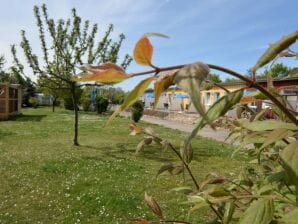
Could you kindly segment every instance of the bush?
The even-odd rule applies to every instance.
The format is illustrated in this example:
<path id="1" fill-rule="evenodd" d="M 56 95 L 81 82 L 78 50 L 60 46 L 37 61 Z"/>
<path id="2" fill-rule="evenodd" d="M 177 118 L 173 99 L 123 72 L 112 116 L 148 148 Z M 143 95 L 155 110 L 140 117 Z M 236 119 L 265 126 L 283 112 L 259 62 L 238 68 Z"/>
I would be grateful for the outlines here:
<path id="1" fill-rule="evenodd" d="M 107 111 L 107 110 L 109 103 L 108 99 L 100 95 L 97 95 L 95 99 L 95 108 L 98 114 L 100 114 Z"/>
<path id="2" fill-rule="evenodd" d="M 30 97 L 29 100 L 30 105 L 34 108 L 37 108 L 38 106 L 38 101 L 37 97 Z"/>
<path id="3" fill-rule="evenodd" d="M 90 89 L 88 88 L 87 88 L 83 90 L 82 96 L 80 102 L 83 109 L 83 111 L 90 111 L 91 99 Z"/>
<path id="4" fill-rule="evenodd" d="M 90 98 L 85 97 L 81 99 L 81 103 L 83 110 L 84 111 L 86 112 L 91 110 L 90 109 L 91 102 Z"/>
<path id="5" fill-rule="evenodd" d="M 131 117 L 134 122 L 138 122 L 141 118 L 143 115 L 144 108 L 144 104 L 143 102 L 139 100 L 140 101 L 136 101 L 131 107 Z"/>

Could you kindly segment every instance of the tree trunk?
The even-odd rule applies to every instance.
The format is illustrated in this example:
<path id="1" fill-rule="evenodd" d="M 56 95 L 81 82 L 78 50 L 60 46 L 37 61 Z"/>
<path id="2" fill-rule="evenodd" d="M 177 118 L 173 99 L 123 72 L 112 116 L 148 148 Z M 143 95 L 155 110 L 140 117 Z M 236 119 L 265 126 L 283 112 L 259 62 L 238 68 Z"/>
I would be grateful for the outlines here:
<path id="1" fill-rule="evenodd" d="M 52 112 L 55 112 L 55 109 L 56 101 L 58 99 L 54 98 L 53 98 L 52 107 Z"/>
<path id="2" fill-rule="evenodd" d="M 71 89 L 72 98 L 74 109 L 75 120 L 74 125 L 74 136 L 73 143 L 75 146 L 79 146 L 78 139 L 78 104 L 77 106 L 78 102 L 77 101 L 75 92 L 76 88 L 75 84 L 72 84 Z"/>

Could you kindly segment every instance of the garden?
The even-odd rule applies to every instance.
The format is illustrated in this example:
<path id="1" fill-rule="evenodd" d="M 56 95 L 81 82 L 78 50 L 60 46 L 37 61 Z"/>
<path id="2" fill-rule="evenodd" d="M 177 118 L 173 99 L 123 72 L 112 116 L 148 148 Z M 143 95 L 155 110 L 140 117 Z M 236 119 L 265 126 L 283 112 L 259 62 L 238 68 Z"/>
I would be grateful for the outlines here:
<path id="1" fill-rule="evenodd" d="M 152 59 L 160 51 L 153 40 L 160 39 L 165 43 L 170 37 L 158 32 L 146 32 L 135 40 L 132 52 L 124 53 L 120 51 L 126 38 L 124 34 L 114 35 L 115 26 L 111 23 L 102 33 L 97 24 L 81 18 L 74 7 L 68 19 L 56 19 L 49 16 L 47 5 L 33 7 L 39 45 L 39 52 L 34 47 L 35 40 L 25 30 L 21 30 L 19 44 L 11 44 L 10 49 L 12 59 L 11 66 L 6 69 L 4 56 L 0 57 L 0 79 L 2 83 L 0 91 L 0 111 L 5 113 L 5 121 L 0 122 L 0 223 L 85 223 L 188 224 L 192 223 L 297 224 L 298 216 L 298 118 L 297 106 L 298 98 L 296 68 L 291 68 L 280 62 L 298 58 L 296 42 L 298 38 L 297 30 L 288 33 L 275 41 L 265 49 L 245 74 L 224 66 L 200 61 L 167 65 Z M 199 117 L 192 126 L 192 132 L 186 133 L 141 121 L 144 110 L 143 96 L 151 88 L 154 101 L 151 105 L 152 114 L 164 93 L 176 89 L 186 95 Z M 229 132 L 227 144 L 198 136 L 199 131 L 207 127 L 214 131 L 224 129 Z M 225 92 L 206 107 L 203 92 L 216 87 Z M 215 72 L 231 76 L 233 81 L 242 85 L 236 89 L 228 89 Z M 137 79 L 136 85 L 126 91 L 114 86 Z M 141 72 L 127 71 L 132 62 L 143 68 Z M 287 80 L 287 87 L 279 88 L 276 81 Z M 131 118 L 122 117 L 123 112 L 132 112 Z M 257 105 L 264 102 L 268 105 L 264 108 Z M 234 118 L 228 115 L 234 110 Z M 48 99 L 47 106 L 41 105 Z"/>
<path id="2" fill-rule="evenodd" d="M 157 175 L 161 165 L 177 161 L 174 154 L 169 151 L 164 151 L 157 145 L 150 146 L 138 154 L 135 153 L 137 144 L 141 140 L 140 136 L 130 136 L 129 120 L 125 118 L 117 118 L 110 126 L 103 128 L 109 116 L 100 116 L 86 112 L 80 114 L 81 145 L 77 147 L 70 144 L 72 136 L 73 116 L 72 112 L 59 108 L 54 114 L 49 107 L 34 109 L 24 109 L 23 114 L 11 121 L 1 123 L 0 152 L 0 177 L 0 217 L 1 223 L 129 223 L 130 218 L 137 217 L 152 218 L 153 216 L 143 201 L 144 193 L 153 194 L 160 203 L 162 208 L 167 210 L 166 216 L 180 220 L 186 219 L 188 214 L 184 196 L 172 189 L 190 184 L 190 179 L 185 175 L 185 180 L 180 176 L 175 176 L 165 173 Z M 238 157 L 231 159 L 233 148 L 229 145 L 202 138 L 196 138 L 193 143 L 196 151 L 192 167 L 196 176 L 202 180 L 209 172 L 218 172 L 224 174 L 232 173 L 237 174 L 244 162 Z M 175 144 L 179 144 L 179 138 L 185 137 L 185 133 L 141 122 L 140 127 L 153 127 L 156 132 L 168 139 L 176 139 Z M 213 219 L 208 209 L 191 214 L 191 219 L 196 223 L 206 223 Z"/>

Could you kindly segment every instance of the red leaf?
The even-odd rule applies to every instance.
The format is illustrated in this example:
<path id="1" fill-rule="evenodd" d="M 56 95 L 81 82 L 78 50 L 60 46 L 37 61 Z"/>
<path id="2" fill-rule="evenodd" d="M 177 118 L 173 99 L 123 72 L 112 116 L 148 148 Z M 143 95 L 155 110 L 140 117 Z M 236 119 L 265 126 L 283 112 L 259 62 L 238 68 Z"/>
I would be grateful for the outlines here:
<path id="1" fill-rule="evenodd" d="M 128 78 L 128 77 L 125 73 L 124 69 L 117 65 L 112 63 L 107 63 L 95 66 L 89 65 L 81 69 L 85 71 L 79 75 L 76 79 L 78 81 L 82 82 L 93 81 L 105 84 L 114 84 L 122 81 Z"/>
<path id="2" fill-rule="evenodd" d="M 130 219 L 128 220 L 134 223 L 141 224 L 150 224 L 148 221 L 142 218 L 131 218 L 133 219 Z"/>
<path id="3" fill-rule="evenodd" d="M 151 65 L 151 61 L 153 52 L 153 47 L 148 38 L 147 37 L 143 37 L 136 43 L 133 54 L 134 55 L 134 59 L 136 62 L 137 63 L 141 65 Z"/>
<path id="4" fill-rule="evenodd" d="M 147 195 L 147 193 L 145 193 L 145 201 L 148 206 L 153 212 L 155 215 L 161 219 L 163 219 L 163 215 L 161 209 L 159 205 L 156 201 L 152 196 Z"/>

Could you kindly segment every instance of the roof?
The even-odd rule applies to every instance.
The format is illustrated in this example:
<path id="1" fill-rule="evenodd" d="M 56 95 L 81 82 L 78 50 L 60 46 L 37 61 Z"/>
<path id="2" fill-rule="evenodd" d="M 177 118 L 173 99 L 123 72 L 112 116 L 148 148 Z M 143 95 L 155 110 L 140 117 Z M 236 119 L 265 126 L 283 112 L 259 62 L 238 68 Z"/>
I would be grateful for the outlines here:
<path id="1" fill-rule="evenodd" d="M 274 82 L 279 81 L 296 81 L 298 80 L 298 76 L 294 76 L 292 77 L 276 78 L 273 79 Z M 230 85 L 237 85 L 244 84 L 245 82 L 241 80 L 237 81 L 229 82 L 225 82 L 219 84 L 225 86 Z M 257 78 L 257 82 L 260 83 L 267 83 L 267 78 Z"/>

